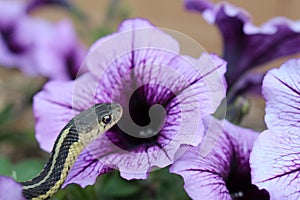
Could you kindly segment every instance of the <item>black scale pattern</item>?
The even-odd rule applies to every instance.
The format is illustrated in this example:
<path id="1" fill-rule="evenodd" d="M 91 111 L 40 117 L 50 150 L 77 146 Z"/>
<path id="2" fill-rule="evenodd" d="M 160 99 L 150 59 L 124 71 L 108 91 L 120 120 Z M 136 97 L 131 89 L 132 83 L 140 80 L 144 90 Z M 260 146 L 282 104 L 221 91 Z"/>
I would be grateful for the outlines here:
<path id="1" fill-rule="evenodd" d="M 29 181 L 19 183 L 23 186 L 26 186 L 35 184 L 39 182 L 45 178 L 48 174 L 48 173 L 51 173 L 48 179 L 45 181 L 40 185 L 36 187 L 23 190 L 23 194 L 26 199 L 31 199 L 39 196 L 40 195 L 45 194 L 48 190 L 54 186 L 56 182 L 60 179 L 61 173 L 64 167 L 65 162 L 69 152 L 70 147 L 73 143 L 78 141 L 79 139 L 78 133 L 76 128 L 74 125 L 73 121 L 71 120 L 61 132 L 59 137 L 58 138 L 55 142 L 53 149 L 53 150 L 47 163 L 42 171 L 38 176 L 33 179 Z M 54 158 L 55 152 L 54 152 L 59 142 L 61 136 L 64 131 L 69 128 L 70 126 L 69 132 L 62 143 L 61 147 L 59 149 L 60 152 L 56 160 L 56 162 L 54 166 L 54 171 L 50 172 L 51 166 Z"/>

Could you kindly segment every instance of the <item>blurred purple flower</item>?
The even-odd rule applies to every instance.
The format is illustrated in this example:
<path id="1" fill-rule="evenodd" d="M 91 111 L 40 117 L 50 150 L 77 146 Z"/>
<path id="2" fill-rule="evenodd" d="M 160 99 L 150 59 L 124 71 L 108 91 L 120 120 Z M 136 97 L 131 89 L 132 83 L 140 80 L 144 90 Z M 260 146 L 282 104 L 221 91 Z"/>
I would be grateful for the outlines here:
<path id="1" fill-rule="evenodd" d="M 27 12 L 31 12 L 31 11 L 36 9 L 37 8 L 44 6 L 55 5 L 63 7 L 68 9 L 69 7 L 70 9 L 71 5 L 69 1 L 70 0 L 32 0 L 28 2 L 26 9 Z"/>
<path id="2" fill-rule="evenodd" d="M 149 171 L 155 167 L 164 167 L 174 162 L 178 151 L 183 144 L 197 146 L 202 139 L 204 127 L 200 118 L 214 112 L 222 99 L 224 98 L 226 89 L 224 84 L 225 62 L 214 55 L 203 54 L 198 60 L 187 56 L 180 56 L 178 42 L 173 38 L 152 25 L 148 21 L 140 19 L 131 19 L 123 22 L 120 26 L 118 32 L 103 38 L 96 42 L 91 48 L 90 53 L 86 60 L 86 65 L 90 71 L 74 81 L 66 82 L 51 82 L 45 85 L 44 89 L 34 97 L 34 112 L 36 120 L 36 136 L 42 149 L 50 151 L 57 136 L 62 127 L 77 113 L 96 103 L 107 102 L 117 102 L 121 104 L 124 110 L 124 114 L 119 124 L 109 130 L 104 136 L 97 139 L 82 152 L 71 171 L 65 184 L 77 183 L 83 186 L 94 183 L 97 176 L 108 171 L 108 167 L 119 169 L 122 177 L 129 179 L 137 178 L 142 179 L 146 178 Z M 164 109 L 153 106 L 159 103 Z M 215 74 L 220 77 L 219 81 L 214 79 Z M 214 85 L 207 83 L 211 78 Z"/>
<path id="3" fill-rule="evenodd" d="M 281 57 L 291 55 L 300 52 L 300 21 L 292 21 L 283 17 L 276 17 L 267 22 L 260 27 L 253 25 L 251 20 L 251 16 L 244 10 L 234 6 L 226 2 L 222 2 L 214 5 L 214 4 L 207 0 L 185 0 L 185 5 L 187 9 L 201 12 L 204 18 L 208 23 L 217 25 L 223 37 L 223 57 L 228 63 L 228 69 L 225 75 L 231 92 L 230 96 L 234 96 L 238 93 L 247 92 L 249 88 L 257 91 L 261 91 L 261 85 L 263 77 L 263 73 L 251 73 L 250 70 L 265 63 Z"/>
<path id="4" fill-rule="evenodd" d="M 185 184 L 184 187 L 189 196 L 193 199 L 205 200 L 218 199 L 226 200 L 237 199 L 248 199 L 265 200 L 269 199 L 268 193 L 264 190 L 259 191 L 256 186 L 251 184 L 249 160 L 250 153 L 254 142 L 258 135 L 259 134 L 249 129 L 242 128 L 234 125 L 226 121 L 224 123 L 220 121 L 214 120 L 211 126 L 214 132 L 209 134 L 203 143 L 196 147 L 192 147 L 171 166 L 170 171 L 177 174 L 181 175 L 184 179 Z M 211 151 L 205 157 L 200 153 L 203 146 L 205 146 L 205 142 L 215 141 L 217 138 L 217 142 Z M 207 120 L 205 120 L 205 125 L 208 126 Z M 218 130 L 222 130 L 221 134 L 219 134 Z"/>
<path id="5" fill-rule="evenodd" d="M 25 4 L 15 1 L 0 1 L 0 65 L 7 68 L 15 67 L 19 68 L 22 72 L 31 76 L 35 76 L 40 75 L 52 79 L 68 80 L 76 78 L 78 70 L 85 54 L 85 51 L 78 41 L 76 35 L 70 22 L 65 20 L 55 24 L 49 22 L 41 19 L 31 17 L 25 13 Z"/>
<path id="6" fill-rule="evenodd" d="M 262 133 L 254 144 L 253 151 L 250 158 L 251 170 L 253 181 L 259 188 L 264 188 L 270 193 L 271 199 L 277 200 L 288 199 L 300 199 L 300 193 L 299 189 L 300 183 L 300 179 L 299 175 L 300 169 L 300 103 L 300 59 L 296 60 L 290 60 L 284 64 L 278 69 L 274 69 L 268 72 L 263 81 L 263 95 L 266 101 L 266 114 L 265 119 L 268 129 Z"/>
<path id="7" fill-rule="evenodd" d="M 22 186 L 16 182 L 11 178 L 10 177 L 2 176 L 0 174 L 0 189 L 1 187 L 0 194 L 0 200 L 25 200 L 25 199 L 22 194 Z"/>

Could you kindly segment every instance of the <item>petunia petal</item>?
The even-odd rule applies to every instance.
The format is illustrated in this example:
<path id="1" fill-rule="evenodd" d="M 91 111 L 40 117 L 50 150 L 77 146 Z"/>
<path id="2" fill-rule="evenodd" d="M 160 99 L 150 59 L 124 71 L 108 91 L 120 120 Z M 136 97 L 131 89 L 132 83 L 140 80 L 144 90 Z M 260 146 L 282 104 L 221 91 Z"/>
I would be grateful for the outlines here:
<path id="1" fill-rule="evenodd" d="M 191 10 L 200 11 L 209 23 L 216 24 L 219 28 L 223 37 L 224 51 L 224 58 L 228 63 L 228 70 L 226 76 L 229 87 L 236 83 L 240 76 L 242 74 L 248 70 L 272 60 L 281 57 L 294 54 L 300 52 L 300 39 L 300 21 L 294 21 L 281 17 L 274 18 L 259 27 L 252 24 L 250 15 L 245 11 L 226 2 L 219 3 L 214 5 L 209 0 L 186 0 L 185 3 L 186 7 Z"/>
<path id="2" fill-rule="evenodd" d="M 76 81 L 65 82 L 55 81 L 47 83 L 44 87 L 42 91 L 35 95 L 34 100 L 34 113 L 36 121 L 36 137 L 42 149 L 46 151 L 50 152 L 58 135 L 63 128 L 75 115 L 84 110 L 95 104 L 94 97 L 97 83 L 92 75 L 86 74 Z M 81 83 L 77 85 L 77 81 Z"/>
<path id="3" fill-rule="evenodd" d="M 262 91 L 262 81 L 265 74 L 265 72 L 261 72 L 259 71 L 257 72 L 251 72 L 247 73 L 240 78 L 238 82 L 233 85 L 228 93 L 227 98 L 230 99 L 234 99 L 236 94 L 244 94 L 247 92 L 251 92 L 249 93 L 261 95 Z"/>
<path id="4" fill-rule="evenodd" d="M 100 163 L 98 159 L 93 156 L 86 148 L 79 156 L 76 160 L 75 164 L 72 167 L 62 187 L 66 187 L 69 184 L 75 183 L 81 185 L 81 187 L 86 187 L 87 185 L 91 185 L 95 184 L 97 177 L 102 174 L 106 173 L 112 170 L 111 168 L 107 167 Z"/>
<path id="5" fill-rule="evenodd" d="M 123 60 L 123 65 L 118 67 L 118 69 L 122 70 L 121 73 L 129 70 L 143 62 L 144 57 L 135 57 L 134 52 L 143 49 L 158 49 L 172 52 L 177 55 L 179 51 L 179 46 L 178 42 L 169 35 L 163 32 L 159 29 L 155 27 L 146 20 L 138 19 L 130 19 L 132 20 L 127 20 L 120 25 L 119 32 L 97 42 L 93 46 L 89 56 L 86 61 L 86 65 L 90 70 L 96 77 L 100 77 L 104 72 L 108 66 L 110 66 L 113 61 L 121 56 L 127 56 Z M 112 50 L 111 47 L 119 47 Z M 100 47 L 97 45 L 101 45 Z"/>
<path id="6" fill-rule="evenodd" d="M 4 176 L 0 176 L 0 200 L 25 200 L 25 199 L 22 194 L 22 186 L 13 180 L 12 178 Z"/>
<path id="7" fill-rule="evenodd" d="M 166 150 L 168 154 L 164 153 L 159 146 L 150 147 L 147 151 L 143 150 L 139 152 L 129 152 L 120 148 L 111 141 L 109 137 L 104 137 L 95 140 L 92 144 L 87 147 L 87 148 L 92 155 L 98 158 L 100 162 L 108 166 L 120 170 L 121 177 L 128 179 L 146 179 L 149 169 L 153 166 L 162 167 L 167 165 L 171 162 L 169 156 L 167 155 L 172 153 L 172 151 L 168 151 L 169 149 Z M 106 135 L 110 135 L 109 131 Z"/>
<path id="8" fill-rule="evenodd" d="M 250 157 L 251 171 L 253 182 L 255 184 L 262 189 L 266 189 L 270 194 L 272 200 L 296 199 L 300 199 L 300 179 L 299 175 L 300 169 L 300 140 L 299 133 L 297 136 L 271 130 L 267 130 L 262 133 L 254 144 L 253 150 Z"/>
<path id="9" fill-rule="evenodd" d="M 299 79 L 300 75 L 299 70 L 300 64 L 300 60 L 293 59 L 295 60 L 289 60 L 278 69 L 270 70 L 265 77 L 263 83 L 263 94 L 266 100 L 266 113 L 265 120 L 269 130 L 262 133 L 258 138 L 254 145 L 253 151 L 251 155 L 251 165 L 253 181 L 259 188 L 264 188 L 268 190 L 272 199 L 296 199 L 300 198 L 299 177 L 298 177 L 300 166 L 299 167 L 300 159 L 299 155 L 300 149 L 299 124 L 300 114 L 299 110 L 300 84 Z"/>
<path id="10" fill-rule="evenodd" d="M 207 122 L 214 123 L 210 126 L 214 127 L 213 131 L 206 136 L 206 142 L 217 141 L 207 156 L 203 157 L 201 154 L 200 148 L 203 143 L 196 147 L 192 147 L 170 167 L 170 172 L 180 174 L 184 179 L 185 184 L 184 187 L 191 198 L 196 199 L 231 199 L 230 193 L 239 192 L 246 194 L 247 188 L 251 188 L 250 175 L 249 158 L 253 143 L 258 135 L 256 132 L 233 125 L 226 121 L 225 120 L 223 125 L 221 121 L 214 120 L 205 121 L 206 126 L 208 126 Z M 223 131 L 220 133 L 216 132 L 218 131 Z M 259 192 L 254 190 L 253 192 Z"/>
<path id="11" fill-rule="evenodd" d="M 300 118 L 299 102 L 300 94 L 300 84 L 299 80 L 300 74 L 300 60 L 289 60 L 278 69 L 274 69 L 268 72 L 264 79 L 263 86 L 263 95 L 266 100 L 266 114 L 265 119 L 268 129 L 275 130 L 284 134 L 298 135 L 299 130 L 300 126 L 299 122 Z"/>
<path id="12" fill-rule="evenodd" d="M 23 16 L 25 15 L 25 8 L 26 4 L 22 2 L 16 1 L 0 1 L 0 12 L 1 16 L 0 21 L 0 26 L 5 28 L 9 27 L 17 21 Z"/>

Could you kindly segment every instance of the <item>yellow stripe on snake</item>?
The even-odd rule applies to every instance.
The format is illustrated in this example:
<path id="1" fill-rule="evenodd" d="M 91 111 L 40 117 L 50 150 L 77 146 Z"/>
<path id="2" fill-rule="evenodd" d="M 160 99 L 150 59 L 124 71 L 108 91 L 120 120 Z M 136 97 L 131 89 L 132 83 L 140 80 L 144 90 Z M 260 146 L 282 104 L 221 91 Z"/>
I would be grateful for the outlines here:
<path id="1" fill-rule="evenodd" d="M 79 114 L 69 121 L 69 122 L 62 130 L 56 140 L 48 161 L 41 173 L 36 177 L 29 181 L 21 182 L 23 189 L 23 194 L 26 199 L 39 200 L 47 199 L 53 196 L 60 188 L 63 184 L 71 168 L 82 151 L 89 143 L 104 133 L 118 122 L 122 115 L 122 108 L 119 104 L 102 103 L 104 104 L 97 104 Z"/>

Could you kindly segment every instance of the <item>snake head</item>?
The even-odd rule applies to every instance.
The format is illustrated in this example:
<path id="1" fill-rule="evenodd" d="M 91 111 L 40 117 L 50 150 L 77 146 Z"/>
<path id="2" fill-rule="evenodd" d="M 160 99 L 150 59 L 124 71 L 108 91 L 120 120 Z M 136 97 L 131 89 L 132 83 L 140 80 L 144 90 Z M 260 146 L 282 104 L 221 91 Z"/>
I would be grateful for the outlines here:
<path id="1" fill-rule="evenodd" d="M 101 104 L 96 104 L 95 107 L 95 111 L 97 116 L 98 122 L 101 127 L 104 127 L 105 131 L 106 131 L 118 122 L 122 116 L 123 110 L 120 104 L 114 103 L 103 103 Z"/>
<path id="2" fill-rule="evenodd" d="M 97 137 L 103 134 L 104 133 L 113 126 L 119 121 L 122 115 L 123 111 L 122 106 L 116 103 L 99 103 L 84 111 L 75 117 L 73 122 L 79 136 L 81 142 L 86 145 L 88 144 Z"/>

